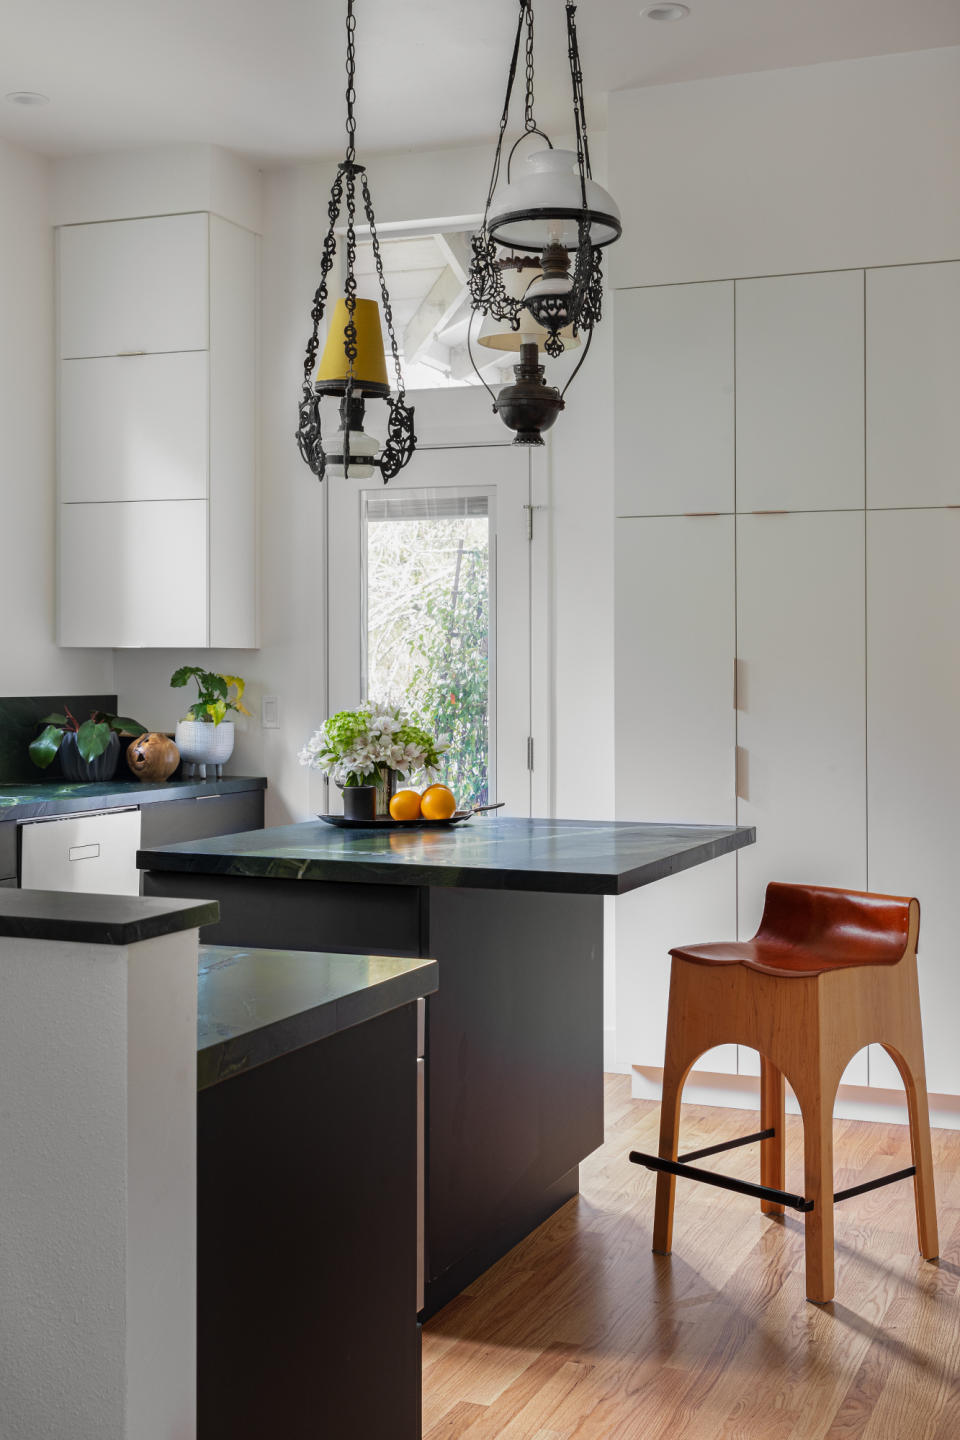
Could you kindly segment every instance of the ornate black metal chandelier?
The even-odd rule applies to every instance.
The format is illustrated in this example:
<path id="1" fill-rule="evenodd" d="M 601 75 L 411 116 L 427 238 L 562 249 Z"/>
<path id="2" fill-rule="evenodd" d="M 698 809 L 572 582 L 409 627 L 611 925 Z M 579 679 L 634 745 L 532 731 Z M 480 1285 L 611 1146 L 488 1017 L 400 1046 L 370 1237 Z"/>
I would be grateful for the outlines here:
<path id="1" fill-rule="evenodd" d="M 532 0 L 519 0 L 519 14 L 489 188 L 481 228 L 472 238 L 473 257 L 468 280 L 472 310 L 500 322 L 521 341 L 505 342 L 501 348 L 521 350 L 515 383 L 492 395 L 494 409 L 516 434 L 515 444 L 542 444 L 542 432 L 551 426 L 564 405 L 563 395 L 586 357 L 594 328 L 601 318 L 602 284 L 601 248 L 620 237 L 620 213 L 610 194 L 592 179 L 574 2 L 565 4 L 576 152 L 556 150 L 534 118 L 534 18 Z M 505 186 L 498 192 L 504 142 L 521 47 L 525 36 L 525 70 L 524 129 L 507 154 Z M 539 360 L 539 339 L 548 357 L 557 358 L 582 332 L 586 337 L 583 353 L 563 392 L 546 384 Z M 525 288 L 504 283 L 511 266 L 508 251 L 539 254 L 538 273 Z M 530 135 L 539 136 L 547 147 L 527 156 L 528 174 L 514 181 L 510 173 L 517 146 Z"/>
<path id="2" fill-rule="evenodd" d="M 326 474 L 367 479 L 377 468 L 387 484 L 411 459 L 417 441 L 413 428 L 414 407 L 407 405 L 390 302 L 365 168 L 355 161 L 355 31 L 354 0 L 347 0 L 346 25 L 346 156 L 338 167 L 327 208 L 329 223 L 323 245 L 320 280 L 311 309 L 312 331 L 306 347 L 297 439 L 302 457 L 321 482 Z M 396 378 L 396 394 L 391 396 L 377 302 L 356 297 L 356 194 L 358 186 L 368 227 Z M 343 297 L 335 307 L 321 360 L 317 367 L 320 326 L 328 300 L 328 279 L 337 250 L 336 228 L 346 196 L 346 272 Z M 382 398 L 388 402 L 389 414 L 386 440 L 382 447 L 362 430 L 366 397 Z M 325 436 L 321 428 L 321 400 L 326 396 L 339 397 L 339 429 Z"/>

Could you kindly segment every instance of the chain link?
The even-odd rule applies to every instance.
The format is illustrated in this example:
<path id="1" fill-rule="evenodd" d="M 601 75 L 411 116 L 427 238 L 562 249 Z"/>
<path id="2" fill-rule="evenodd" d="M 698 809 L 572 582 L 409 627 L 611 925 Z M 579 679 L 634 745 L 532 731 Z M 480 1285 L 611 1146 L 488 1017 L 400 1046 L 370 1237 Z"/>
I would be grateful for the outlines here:
<path id="1" fill-rule="evenodd" d="M 356 99 L 355 80 L 356 60 L 355 41 L 356 21 L 354 13 L 354 0 L 347 0 L 346 28 L 347 36 L 346 60 L 347 85 L 345 94 L 346 102 L 346 131 L 347 139 L 346 158 L 348 162 L 353 163 L 356 155 L 355 143 L 356 123 L 354 113 L 354 107 Z"/>
<path id="2" fill-rule="evenodd" d="M 527 29 L 525 62 L 526 66 L 525 77 L 525 131 L 529 132 L 536 129 L 536 123 L 534 117 L 534 14 L 531 0 L 522 0 L 526 14 L 526 23 Z"/>

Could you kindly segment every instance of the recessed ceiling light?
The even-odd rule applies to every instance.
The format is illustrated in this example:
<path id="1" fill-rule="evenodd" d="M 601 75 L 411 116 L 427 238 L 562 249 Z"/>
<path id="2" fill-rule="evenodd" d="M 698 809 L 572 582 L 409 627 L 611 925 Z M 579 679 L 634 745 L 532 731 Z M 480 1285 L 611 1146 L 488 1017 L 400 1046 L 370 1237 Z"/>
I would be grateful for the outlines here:
<path id="1" fill-rule="evenodd" d="M 50 97 L 43 93 L 23 90 L 6 93 L 5 100 L 11 103 L 24 106 L 42 106 L 49 103 Z"/>
<path id="2" fill-rule="evenodd" d="M 688 6 L 678 3 L 671 3 L 667 4 L 658 4 L 650 6 L 642 12 L 644 17 L 652 20 L 669 22 L 682 20 L 688 16 L 690 12 Z"/>

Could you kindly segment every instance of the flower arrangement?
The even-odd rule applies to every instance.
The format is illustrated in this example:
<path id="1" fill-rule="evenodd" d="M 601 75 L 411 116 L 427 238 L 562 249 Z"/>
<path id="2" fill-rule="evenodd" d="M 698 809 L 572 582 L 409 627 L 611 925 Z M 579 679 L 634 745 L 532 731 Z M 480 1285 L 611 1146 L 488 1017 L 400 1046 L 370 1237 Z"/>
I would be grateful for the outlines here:
<path id="1" fill-rule="evenodd" d="M 441 757 L 449 747 L 449 741 L 436 738 L 422 723 L 419 717 L 401 707 L 365 702 L 356 710 L 339 712 L 326 720 L 298 754 L 300 764 L 320 771 L 342 787 L 373 785 L 390 769 L 404 778 L 422 770 L 431 782 L 437 778 Z"/>

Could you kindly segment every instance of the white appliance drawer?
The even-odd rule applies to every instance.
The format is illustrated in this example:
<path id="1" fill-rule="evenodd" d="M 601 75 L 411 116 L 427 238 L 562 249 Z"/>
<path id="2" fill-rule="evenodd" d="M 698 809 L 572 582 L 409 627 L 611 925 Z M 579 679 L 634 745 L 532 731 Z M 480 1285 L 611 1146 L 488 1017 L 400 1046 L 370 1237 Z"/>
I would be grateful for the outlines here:
<path id="1" fill-rule="evenodd" d="M 140 815 L 139 808 L 102 813 L 77 815 L 22 823 L 21 828 L 21 888 L 128 895 L 139 895 L 140 875 L 135 863 L 140 841 Z"/>

